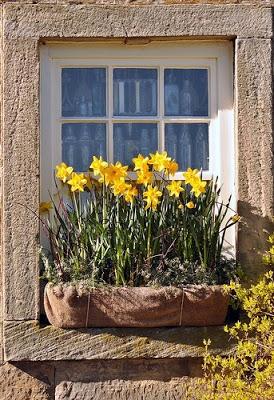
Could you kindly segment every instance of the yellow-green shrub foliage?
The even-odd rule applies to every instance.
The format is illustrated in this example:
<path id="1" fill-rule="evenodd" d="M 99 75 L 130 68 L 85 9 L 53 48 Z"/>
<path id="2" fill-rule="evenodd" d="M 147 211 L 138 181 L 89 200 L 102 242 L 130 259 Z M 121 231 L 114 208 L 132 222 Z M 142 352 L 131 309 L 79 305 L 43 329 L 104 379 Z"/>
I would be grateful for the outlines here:
<path id="1" fill-rule="evenodd" d="M 234 352 L 230 355 L 226 357 L 216 356 L 211 356 L 209 350 L 210 340 L 204 342 L 206 351 L 203 365 L 205 377 L 199 380 L 197 386 L 191 388 L 188 392 L 187 399 L 220 400 L 274 400 L 274 276 L 273 271 L 269 271 L 260 279 L 258 283 L 247 289 L 242 287 L 240 284 L 232 283 L 226 289 L 238 298 L 247 316 L 247 321 L 237 322 L 231 327 L 225 327 L 225 331 L 236 341 L 236 347 Z M 267 264 L 273 266 L 274 235 L 270 235 L 269 240 L 271 246 L 269 250 L 265 255 L 264 259 Z"/>

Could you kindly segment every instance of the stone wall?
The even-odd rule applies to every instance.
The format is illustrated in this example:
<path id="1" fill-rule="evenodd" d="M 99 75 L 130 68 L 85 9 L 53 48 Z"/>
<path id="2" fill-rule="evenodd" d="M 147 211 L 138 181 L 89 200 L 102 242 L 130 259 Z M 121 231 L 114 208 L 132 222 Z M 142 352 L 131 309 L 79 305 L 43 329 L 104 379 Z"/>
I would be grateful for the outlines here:
<path id="1" fill-rule="evenodd" d="M 162 360 L 109 361 L 47 362 L 43 363 L 39 362 L 34 363 L 26 362 L 7 364 L 0 367 L 0 400 L 103 400 L 122 400 L 129 399 L 136 400 L 140 399 L 155 400 L 183 399 L 186 388 L 196 376 L 201 376 L 201 360 L 197 359 L 171 360 L 160 359 Z"/>
<path id="2" fill-rule="evenodd" d="M 265 237 L 262 229 L 271 229 L 270 219 L 273 214 L 273 100 L 272 95 L 273 81 L 273 12 L 270 8 L 272 0 L 65 0 L 5 0 L 0 2 L 1 20 L 1 67 L 0 71 L 1 115 L 1 145 L 4 149 L 4 171 L 0 174 L 5 183 L 2 191 L 5 203 L 1 213 L 1 230 L 5 229 L 1 242 L 3 246 L 0 267 L 0 283 L 4 282 L 0 291 L 0 400 L 36 400 L 55 399 L 59 400 L 118 399 L 184 399 L 184 385 L 201 375 L 201 353 L 195 350 L 197 345 L 209 332 L 183 331 L 174 336 L 169 333 L 151 338 L 144 332 L 131 339 L 124 339 L 127 335 L 125 331 L 116 337 L 120 344 L 116 357 L 112 359 L 103 349 L 102 335 L 87 332 L 81 333 L 65 332 L 59 333 L 50 327 L 43 329 L 39 327 L 39 295 L 36 256 L 37 246 L 36 239 L 37 227 L 14 207 L 18 192 L 24 202 L 28 198 L 34 207 L 38 204 L 38 147 L 39 123 L 38 112 L 39 74 L 38 43 L 41 38 L 80 38 L 123 36 L 125 27 L 129 36 L 173 36 L 193 38 L 209 38 L 218 37 L 235 39 L 235 85 L 236 101 L 235 106 L 238 143 L 238 186 L 239 211 L 246 219 L 239 233 L 238 249 L 241 259 L 252 271 L 258 247 L 262 249 Z M 104 25 L 94 22 L 94 18 L 84 22 L 83 6 L 102 5 L 95 13 L 95 19 L 100 19 L 100 15 L 108 16 L 110 22 Z M 224 338 L 218 334 L 217 353 L 225 351 Z M 31 186 L 26 191 L 22 186 L 22 178 L 31 176 Z M 141 352 L 132 358 L 132 343 Z M 5 352 L 3 352 L 2 315 L 4 314 L 4 336 Z M 31 240 L 25 238 L 30 231 L 33 235 Z M 112 9 L 105 6 L 129 6 Z M 129 16 L 127 10 L 130 6 L 133 11 Z M 5 306 L 2 314 L 2 294 Z M 139 23 L 131 25 L 132 18 Z M 173 25 L 167 19 L 172 16 Z M 157 359 L 157 352 L 161 352 L 161 357 Z M 186 5 L 196 5 L 192 9 Z M 140 14 L 138 5 L 142 5 Z M 209 336 L 215 335 L 211 330 Z"/>

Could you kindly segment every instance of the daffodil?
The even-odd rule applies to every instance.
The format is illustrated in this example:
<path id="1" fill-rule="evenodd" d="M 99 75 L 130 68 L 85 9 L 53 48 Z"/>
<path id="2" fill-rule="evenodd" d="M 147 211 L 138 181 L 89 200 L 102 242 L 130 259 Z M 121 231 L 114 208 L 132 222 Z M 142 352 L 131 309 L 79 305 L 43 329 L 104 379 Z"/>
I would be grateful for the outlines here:
<path id="1" fill-rule="evenodd" d="M 195 204 L 191 201 L 187 203 L 186 206 L 187 208 L 191 209 L 195 208 Z"/>
<path id="2" fill-rule="evenodd" d="M 139 184 L 143 184 L 145 186 L 152 183 L 153 179 L 153 173 L 147 169 L 148 170 L 144 169 L 146 170 L 137 171 L 137 183 Z"/>
<path id="3" fill-rule="evenodd" d="M 192 185 L 192 189 L 191 192 L 193 192 L 196 197 L 198 197 L 202 194 L 205 193 L 206 189 L 206 182 L 201 180 L 199 177 L 193 179 L 191 185 Z"/>
<path id="4" fill-rule="evenodd" d="M 103 176 L 100 181 L 104 181 L 107 186 L 110 182 L 111 183 L 113 184 L 115 181 L 123 179 L 127 176 L 127 172 L 128 166 L 124 166 L 119 162 L 114 163 L 116 164 L 111 164 L 107 167 L 104 169 Z"/>
<path id="5" fill-rule="evenodd" d="M 99 158 L 99 160 L 97 157 L 93 156 L 93 160 L 90 166 L 91 169 L 93 169 L 93 172 L 95 176 L 99 176 L 98 175 L 102 176 L 105 170 L 108 166 L 108 163 L 102 159 L 101 155 Z"/>
<path id="6" fill-rule="evenodd" d="M 153 185 L 148 185 L 147 191 L 143 193 L 144 199 L 145 202 L 147 203 L 145 209 L 151 208 L 154 212 L 157 208 L 158 203 L 159 205 L 159 199 L 162 195 L 162 193 L 158 188 L 157 186 L 153 187 L 151 186 Z"/>
<path id="7" fill-rule="evenodd" d="M 178 209 L 184 209 L 184 208 L 183 204 L 179 204 L 178 207 Z"/>
<path id="8" fill-rule="evenodd" d="M 130 184 L 129 184 L 125 192 L 124 193 L 124 197 L 126 202 L 128 202 L 132 203 L 135 196 L 136 197 L 138 195 L 138 191 L 136 187 Z"/>
<path id="9" fill-rule="evenodd" d="M 179 167 L 177 162 L 174 160 L 166 160 L 164 163 L 165 169 L 167 173 L 173 176 L 178 170 Z"/>
<path id="10" fill-rule="evenodd" d="M 237 214 L 236 214 L 232 216 L 231 219 L 234 223 L 235 223 L 241 220 L 241 217 Z"/>
<path id="11" fill-rule="evenodd" d="M 115 196 L 122 195 L 124 194 L 127 189 L 129 185 L 126 183 L 124 179 L 120 179 L 122 180 L 117 180 L 113 183 L 112 188 L 113 193 Z"/>
<path id="12" fill-rule="evenodd" d="M 71 190 L 72 192 L 79 191 L 83 192 L 84 191 L 84 187 L 87 183 L 87 179 L 85 177 L 83 173 L 77 173 L 73 172 L 72 175 L 71 179 L 68 182 L 69 185 L 71 185 Z"/>
<path id="13" fill-rule="evenodd" d="M 154 170 L 159 172 L 163 171 L 166 167 L 166 163 L 169 161 L 171 161 L 171 158 L 167 156 L 167 152 L 165 151 L 164 151 L 161 153 L 160 154 L 157 150 L 155 154 L 150 153 L 150 159 L 148 162 L 148 163 L 153 165 Z"/>
<path id="14" fill-rule="evenodd" d="M 73 168 L 67 165 L 67 164 L 63 162 L 55 166 L 56 172 L 56 177 L 62 181 L 64 183 L 68 182 L 67 181 L 70 177 L 73 171 Z"/>
<path id="15" fill-rule="evenodd" d="M 167 188 L 169 192 L 170 196 L 172 196 L 179 197 L 180 193 L 184 190 L 181 185 L 182 185 L 182 181 L 177 181 L 173 180 L 168 186 L 167 184 Z"/>
<path id="16" fill-rule="evenodd" d="M 194 169 L 188 168 L 186 172 L 183 173 L 183 175 L 185 179 L 185 184 L 192 184 L 195 179 L 199 178 L 199 171 L 196 169 Z"/>
<path id="17" fill-rule="evenodd" d="M 50 202 L 41 202 L 39 207 L 39 211 L 41 214 L 47 212 L 49 212 L 50 209 L 52 209 L 52 203 Z"/>
<path id="18" fill-rule="evenodd" d="M 132 159 L 133 162 L 135 166 L 134 169 L 134 171 L 141 170 L 148 170 L 148 164 L 149 158 L 147 157 L 142 156 L 144 155 L 139 154 L 137 157 Z"/>

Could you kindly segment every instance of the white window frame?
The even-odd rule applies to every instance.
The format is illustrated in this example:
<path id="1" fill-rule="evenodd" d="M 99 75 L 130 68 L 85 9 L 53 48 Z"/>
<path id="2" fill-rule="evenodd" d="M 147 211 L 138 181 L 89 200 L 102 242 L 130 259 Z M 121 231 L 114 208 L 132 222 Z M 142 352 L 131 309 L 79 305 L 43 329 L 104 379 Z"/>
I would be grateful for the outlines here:
<path id="1" fill-rule="evenodd" d="M 62 161 L 61 136 L 62 123 L 74 123 L 107 122 L 107 155 L 109 161 L 113 161 L 113 122 L 155 122 L 159 124 L 158 135 L 158 146 L 160 151 L 164 151 L 164 122 L 177 123 L 209 123 L 209 170 L 203 173 L 203 178 L 207 179 L 218 176 L 222 186 L 222 195 L 225 200 L 232 193 L 232 208 L 236 207 L 235 188 L 235 156 L 234 133 L 233 94 L 233 48 L 232 43 L 224 40 L 216 41 L 185 41 L 181 40 L 173 41 L 152 41 L 145 45 L 130 45 L 121 40 L 113 42 L 73 43 L 56 43 L 50 42 L 41 47 L 41 189 L 40 196 L 42 201 L 47 201 L 49 197 L 48 192 L 54 190 L 54 166 Z M 129 67 L 158 68 L 158 109 L 161 115 L 150 117 L 112 117 L 112 73 L 114 67 Z M 107 117 L 62 117 L 61 108 L 61 69 L 74 67 L 82 68 L 95 67 L 106 67 L 107 80 L 106 105 Z M 172 117 L 164 116 L 164 97 L 163 92 L 164 68 L 188 68 L 195 69 L 204 68 L 208 69 L 208 117 Z M 226 238 L 235 249 L 235 231 Z M 177 172 L 174 179 L 183 179 L 182 172 Z"/>

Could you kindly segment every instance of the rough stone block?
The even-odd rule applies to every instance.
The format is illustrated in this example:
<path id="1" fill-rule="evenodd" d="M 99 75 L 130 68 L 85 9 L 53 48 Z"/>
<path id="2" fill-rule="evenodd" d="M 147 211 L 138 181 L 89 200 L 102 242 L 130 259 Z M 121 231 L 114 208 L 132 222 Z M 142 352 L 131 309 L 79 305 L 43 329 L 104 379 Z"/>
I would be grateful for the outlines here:
<path id="1" fill-rule="evenodd" d="M 55 395 L 57 400 L 70 400 L 104 399 L 108 400 L 113 399 L 146 399 L 150 400 L 175 399 L 179 399 L 183 398 L 185 388 L 184 384 L 189 383 L 193 380 L 189 377 L 201 376 L 201 360 L 183 359 L 162 359 L 160 360 L 122 360 L 83 362 L 74 362 L 58 363 L 56 370 L 56 384 Z"/>
<path id="2" fill-rule="evenodd" d="M 39 363 L 32 363 L 10 364 L 6 363 L 0 367 L 0 400 L 54 400 L 54 371 L 53 367 Z"/>
<path id="3" fill-rule="evenodd" d="M 157 37 L 185 37 L 202 36 L 255 37 L 272 38 L 272 15 L 270 7 L 253 7 L 242 5 L 204 5 L 200 4 L 188 5 L 144 5 L 137 7 L 131 7 L 111 5 L 98 6 L 90 4 L 72 4 L 61 5 L 39 4 L 35 5 L 27 4 L 23 5 L 14 3 L 6 3 L 5 7 L 4 30 L 5 38 L 15 39 L 38 38 L 85 38 L 142 37 L 146 36 Z"/>
<path id="4" fill-rule="evenodd" d="M 271 219 L 274 214 L 274 198 L 273 175 L 274 156 L 273 151 L 273 103 L 272 80 L 272 53 L 271 40 L 265 39 L 237 39 L 236 44 L 236 116 L 237 125 L 238 183 L 238 210 L 243 219 L 239 230 L 238 247 L 241 261 L 249 276 L 255 278 L 260 271 L 258 267 L 261 259 L 261 254 L 266 244 L 266 235 L 264 231 L 273 229 Z"/>

